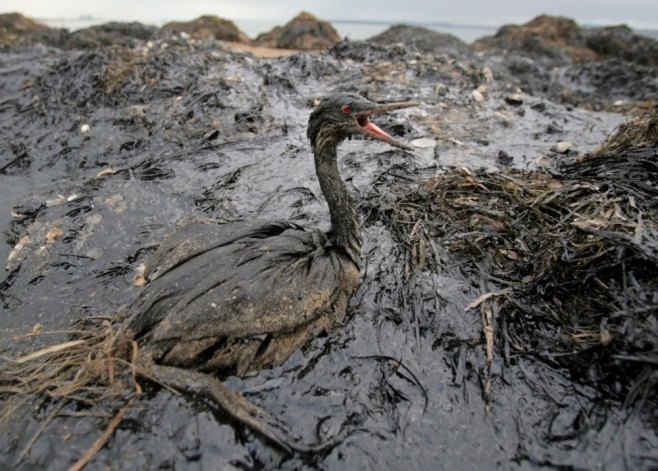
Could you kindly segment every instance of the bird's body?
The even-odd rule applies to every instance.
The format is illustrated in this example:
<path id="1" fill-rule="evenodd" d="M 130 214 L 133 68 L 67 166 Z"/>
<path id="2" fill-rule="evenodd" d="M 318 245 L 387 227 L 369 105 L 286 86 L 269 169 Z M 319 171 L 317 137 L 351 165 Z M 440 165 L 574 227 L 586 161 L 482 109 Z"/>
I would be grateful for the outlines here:
<path id="1" fill-rule="evenodd" d="M 294 224 L 283 222 L 222 224 L 205 220 L 188 223 L 164 243 L 148 262 L 145 275 L 151 282 L 130 309 L 135 313 L 126 327 L 148 348 L 156 362 L 173 366 L 242 374 L 280 363 L 309 338 L 343 320 L 349 299 L 359 284 L 359 267 L 341 248 L 333 245 L 324 233 L 315 229 L 306 230 Z"/>
<path id="2" fill-rule="evenodd" d="M 308 136 L 313 147 L 317 177 L 330 210 L 332 228 L 326 233 L 287 222 L 239 222 L 223 224 L 205 220 L 187 224 L 162 245 L 148 261 L 145 276 L 150 282 L 129 309 L 131 316 L 123 327 L 155 364 L 241 374 L 283 362 L 309 339 L 343 321 L 349 301 L 359 284 L 362 240 L 356 211 L 338 170 L 337 147 L 345 139 L 356 133 L 361 133 L 399 147 L 407 148 L 372 123 L 368 118 L 373 114 L 415 105 L 409 102 L 380 105 L 351 94 L 336 94 L 321 102 L 309 119 Z"/>

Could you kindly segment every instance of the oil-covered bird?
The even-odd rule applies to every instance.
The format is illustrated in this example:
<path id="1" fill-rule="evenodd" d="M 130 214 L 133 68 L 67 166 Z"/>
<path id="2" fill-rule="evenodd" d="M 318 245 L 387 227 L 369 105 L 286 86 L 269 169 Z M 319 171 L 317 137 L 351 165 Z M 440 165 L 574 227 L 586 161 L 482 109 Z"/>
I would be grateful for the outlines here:
<path id="1" fill-rule="evenodd" d="M 358 133 L 395 146 L 408 149 L 369 120 L 375 114 L 415 106 L 413 102 L 378 104 L 353 94 L 339 93 L 322 100 L 310 116 L 307 133 L 313 150 L 317 177 L 330 211 L 331 227 L 327 233 L 288 222 L 239 222 L 222 224 L 206 220 L 187 224 L 161 245 L 148 261 L 145 273 L 149 283 L 128 310 L 130 314 L 123 327 L 125 336 L 139 343 L 142 370 L 160 381 L 176 388 L 210 395 L 230 414 L 284 447 L 290 446 L 270 428 L 256 419 L 263 411 L 223 385 L 216 376 L 198 373 L 218 372 L 243 374 L 283 362 L 308 340 L 338 324 L 345 318 L 348 302 L 360 283 L 361 250 L 362 242 L 357 214 L 337 168 L 337 147 L 347 138 Z"/>

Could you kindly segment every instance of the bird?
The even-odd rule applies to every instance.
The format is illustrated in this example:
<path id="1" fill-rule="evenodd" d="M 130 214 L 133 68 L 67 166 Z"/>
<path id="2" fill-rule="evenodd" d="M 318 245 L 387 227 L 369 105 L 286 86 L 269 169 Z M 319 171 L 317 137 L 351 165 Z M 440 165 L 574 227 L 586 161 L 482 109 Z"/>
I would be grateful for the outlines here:
<path id="1" fill-rule="evenodd" d="M 392 137 L 370 120 L 371 116 L 418 105 L 410 101 L 379 104 L 352 93 L 336 93 L 322 100 L 310 115 L 306 132 L 313 151 L 317 178 L 329 209 L 331 224 L 328 232 L 284 221 L 219 223 L 211 220 L 197 220 L 186 224 L 161 245 L 147 261 L 144 274 L 148 284 L 129 308 L 130 315 L 122 327 L 123 337 L 138 341 L 142 369 L 162 382 L 177 389 L 205 393 L 217 401 L 230 415 L 255 429 L 284 448 L 294 448 L 256 418 L 263 411 L 223 385 L 218 379 L 217 373 L 242 375 L 282 363 L 310 339 L 341 324 L 345 318 L 349 301 L 360 283 L 362 237 L 356 210 L 338 170 L 337 148 L 344 140 L 356 135 L 363 135 L 406 150 L 411 148 Z"/>
<path id="2" fill-rule="evenodd" d="M 148 345 L 153 361 L 172 366 L 243 374 L 283 362 L 308 339 L 342 321 L 350 298 L 360 283 L 362 237 L 356 211 L 338 169 L 337 148 L 342 141 L 356 134 L 362 134 L 408 150 L 408 146 L 396 140 L 369 120 L 372 115 L 413 106 L 413 101 L 380 105 L 354 94 L 340 93 L 324 99 L 310 115 L 307 132 L 314 154 L 316 173 L 330 212 L 331 226 L 327 233 L 284 221 L 220 223 L 210 220 L 198 220 L 187 224 L 169 238 L 147 261 L 144 276 L 150 282 L 129 309 L 132 314 L 124 329 L 143 345 Z"/>
<path id="3" fill-rule="evenodd" d="M 341 324 L 345 320 L 349 301 L 360 283 L 362 237 L 357 212 L 338 170 L 337 148 L 346 139 L 359 134 L 407 150 L 412 149 L 388 134 L 370 120 L 371 116 L 418 105 L 411 101 L 379 104 L 352 93 L 336 93 L 320 101 L 309 117 L 307 135 L 313 151 L 316 173 L 329 210 L 331 225 L 327 232 L 285 221 L 251 221 L 219 222 L 207 219 L 195 220 L 184 225 L 160 245 L 147 260 L 144 272 L 147 282 L 133 302 L 124 307 L 125 316 L 113 338 L 113 358 L 127 357 L 132 350 L 132 363 L 137 374 L 179 391 L 208 397 L 232 418 L 256 431 L 284 450 L 312 451 L 318 448 L 289 441 L 286 431 L 267 412 L 224 384 L 221 378 L 231 374 L 242 376 L 282 363 L 309 340 Z"/>

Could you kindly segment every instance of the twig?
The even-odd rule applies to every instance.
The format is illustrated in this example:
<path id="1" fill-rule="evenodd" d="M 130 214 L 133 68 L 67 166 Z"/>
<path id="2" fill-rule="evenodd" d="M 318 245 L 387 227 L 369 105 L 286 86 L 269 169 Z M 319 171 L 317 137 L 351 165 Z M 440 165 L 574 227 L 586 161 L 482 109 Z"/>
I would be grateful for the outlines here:
<path id="1" fill-rule="evenodd" d="M 506 289 L 496 292 L 492 292 L 486 293 L 482 295 L 477 299 L 468 305 L 465 309 L 465 312 L 475 308 L 479 306 L 484 302 L 493 297 L 504 296 L 510 293 L 510 289 Z"/>
<path id="2" fill-rule="evenodd" d="M 20 357 L 13 361 L 18 364 L 24 363 L 48 354 L 60 352 L 61 351 L 88 342 L 85 340 L 75 340 L 51 346 Z"/>
<path id="3" fill-rule="evenodd" d="M 94 442 L 89 450 L 73 465 L 69 469 L 69 471 L 80 471 L 94 456 L 97 452 L 103 448 L 103 447 L 111 437 L 135 399 L 133 396 L 128 402 L 116 415 L 110 422 L 99 438 Z"/>
<path id="4" fill-rule="evenodd" d="M 136 369 L 135 365 L 137 361 L 138 355 L 138 345 L 136 341 L 132 339 L 131 344 L 132 349 L 131 356 L 131 369 L 132 379 L 135 386 L 137 396 L 142 395 L 142 389 L 137 381 L 136 376 Z"/>
<path id="5" fill-rule="evenodd" d="M 481 305 L 481 316 L 486 345 L 487 369 L 487 380 L 484 387 L 484 392 L 487 403 L 487 411 L 489 411 L 490 405 L 489 403 L 491 395 L 491 377 L 494 354 L 494 337 L 493 314 L 492 309 L 485 305 Z"/>

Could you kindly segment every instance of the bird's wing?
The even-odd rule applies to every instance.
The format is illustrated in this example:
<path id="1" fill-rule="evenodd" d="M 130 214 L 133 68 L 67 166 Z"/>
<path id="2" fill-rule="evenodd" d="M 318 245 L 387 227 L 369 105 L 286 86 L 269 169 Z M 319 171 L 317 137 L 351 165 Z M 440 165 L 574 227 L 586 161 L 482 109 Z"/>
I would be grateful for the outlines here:
<path id="1" fill-rule="evenodd" d="M 300 228 L 296 225 L 288 222 L 275 221 L 271 222 L 243 222 L 221 223 L 210 220 L 194 220 L 184 225 L 167 239 L 149 259 L 146 264 L 145 275 L 148 280 L 153 280 L 177 266 L 213 249 L 231 244 L 237 240 L 247 237 L 265 237 L 282 233 L 285 229 Z"/>
<path id="2" fill-rule="evenodd" d="M 248 233 L 256 236 L 234 237 L 232 242 L 203 251 L 191 250 L 195 255 L 172 267 L 147 286 L 131 309 L 139 313 L 132 321 L 131 329 L 137 335 L 148 331 L 154 341 L 187 341 L 211 338 L 245 337 L 271 333 L 289 332 L 321 315 L 330 313 L 337 300 L 350 295 L 358 284 L 359 270 L 345 257 L 327 243 L 326 237 L 317 231 L 309 232 L 288 226 L 281 234 L 272 235 L 272 227 L 257 230 L 252 227 Z"/>

